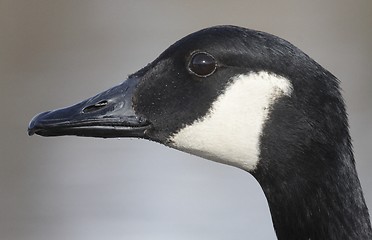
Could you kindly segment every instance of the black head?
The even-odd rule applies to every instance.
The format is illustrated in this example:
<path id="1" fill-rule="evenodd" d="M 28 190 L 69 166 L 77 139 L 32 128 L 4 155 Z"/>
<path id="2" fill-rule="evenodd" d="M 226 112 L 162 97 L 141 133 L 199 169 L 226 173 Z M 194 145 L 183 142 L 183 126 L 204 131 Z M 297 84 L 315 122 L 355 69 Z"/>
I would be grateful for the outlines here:
<path id="1" fill-rule="evenodd" d="M 149 139 L 209 158 L 214 158 L 203 154 L 198 154 L 198 149 L 188 149 L 175 143 L 173 137 L 183 129 L 205 118 L 214 110 L 213 105 L 235 83 L 238 76 L 251 76 L 255 74 L 260 78 L 267 78 L 259 74 L 263 73 L 285 80 L 290 93 L 283 94 L 286 90 L 274 85 L 264 91 L 269 91 L 260 93 L 261 86 L 249 86 L 248 80 L 240 80 L 248 84 L 245 96 L 228 103 L 238 109 L 234 112 L 226 114 L 226 119 L 220 119 L 218 126 L 214 126 L 215 131 L 228 132 L 231 125 L 239 124 L 235 128 L 261 128 L 254 133 L 258 145 L 260 136 L 270 135 L 269 139 L 284 142 L 288 139 L 279 139 L 278 136 L 288 136 L 302 142 L 310 132 L 315 132 L 316 138 L 326 142 L 328 136 L 313 127 L 321 125 L 322 130 L 332 132 L 333 127 L 339 128 L 347 123 L 342 121 L 345 114 L 341 97 L 339 93 L 337 79 L 294 46 L 281 38 L 265 33 L 233 26 L 219 26 L 202 30 L 189 35 L 172 45 L 150 64 L 130 76 L 121 84 L 82 102 L 70 107 L 40 114 L 31 121 L 29 128 L 30 135 L 35 133 L 44 136 L 71 135 L 101 137 L 136 137 Z M 255 110 L 250 110 L 249 116 L 239 115 L 239 109 L 246 109 L 247 104 L 255 105 L 261 101 L 262 94 L 267 94 L 268 102 L 265 106 L 265 118 L 253 120 L 261 122 L 251 124 L 249 118 L 258 114 Z M 339 122 L 325 121 L 324 116 L 328 115 L 331 108 L 334 116 L 341 115 Z M 276 136 L 276 132 L 287 133 Z M 272 80 L 262 79 L 263 83 Z M 194 138 L 203 139 L 202 135 Z M 276 93 L 278 87 L 281 94 Z M 270 142 L 267 144 L 279 146 Z M 255 93 L 261 94 L 255 97 Z"/>
<path id="2" fill-rule="evenodd" d="M 268 199 L 278 237 L 282 239 L 332 239 L 345 239 L 346 235 L 352 236 L 371 235 L 358 229 L 366 226 L 370 231 L 368 216 L 355 170 L 348 129 L 346 114 L 337 79 L 296 47 L 281 38 L 262 32 L 231 26 L 220 26 L 205 29 L 189 35 L 172 45 L 150 64 L 130 76 L 121 84 L 73 106 L 40 114 L 31 121 L 28 130 L 30 135 L 35 133 L 44 136 L 70 135 L 100 137 L 135 137 L 149 139 L 212 160 L 236 166 L 251 172 L 260 183 Z M 339 179 L 349 179 L 345 185 Z M 338 213 L 348 211 L 346 217 Z M 350 202 L 355 208 L 348 209 Z M 342 226 L 340 232 L 336 226 Z"/>

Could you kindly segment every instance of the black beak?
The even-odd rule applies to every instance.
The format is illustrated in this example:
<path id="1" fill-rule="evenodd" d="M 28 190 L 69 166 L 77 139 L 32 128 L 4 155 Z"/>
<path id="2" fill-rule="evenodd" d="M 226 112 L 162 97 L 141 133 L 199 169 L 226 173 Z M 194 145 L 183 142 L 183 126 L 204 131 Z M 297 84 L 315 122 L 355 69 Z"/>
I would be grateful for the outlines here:
<path id="1" fill-rule="evenodd" d="M 116 137 L 133 137 L 146 138 L 146 130 L 151 127 L 150 123 L 143 117 L 138 115 L 134 112 L 132 99 L 137 85 L 139 81 L 139 77 L 133 76 L 121 84 L 70 107 L 42 113 L 34 117 L 29 124 L 28 131 L 29 135 L 37 134 L 43 136 L 54 136 L 71 135 L 93 137 L 111 138 Z"/>

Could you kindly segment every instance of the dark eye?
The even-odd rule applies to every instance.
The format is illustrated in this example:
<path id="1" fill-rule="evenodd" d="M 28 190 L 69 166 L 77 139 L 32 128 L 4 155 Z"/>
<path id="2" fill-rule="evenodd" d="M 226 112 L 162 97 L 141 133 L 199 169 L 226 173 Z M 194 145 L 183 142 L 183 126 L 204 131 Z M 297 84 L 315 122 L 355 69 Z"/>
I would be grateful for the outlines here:
<path id="1" fill-rule="evenodd" d="M 194 53 L 191 58 L 188 67 L 190 72 L 200 77 L 206 77 L 212 74 L 213 74 L 216 69 L 217 65 L 216 61 L 213 56 L 207 53 L 203 52 L 197 52 L 199 53 Z"/>

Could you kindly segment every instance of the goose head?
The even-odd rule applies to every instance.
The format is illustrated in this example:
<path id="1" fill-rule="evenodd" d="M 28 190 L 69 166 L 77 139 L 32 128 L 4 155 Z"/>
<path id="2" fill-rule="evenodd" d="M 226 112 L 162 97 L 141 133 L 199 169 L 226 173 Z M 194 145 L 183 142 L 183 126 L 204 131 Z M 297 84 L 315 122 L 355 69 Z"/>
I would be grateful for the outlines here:
<path id="1" fill-rule="evenodd" d="M 30 135 L 52 136 L 69 135 L 109 138 L 124 137 L 144 138 L 214 161 L 234 166 L 251 173 L 258 180 L 267 198 L 278 239 L 368 239 L 372 237 L 368 213 L 356 173 L 348 129 L 347 117 L 337 78 L 293 45 L 280 38 L 266 33 L 233 26 L 219 26 L 198 31 L 183 38 L 164 51 L 159 57 L 142 69 L 131 75 L 121 84 L 70 107 L 42 113 L 31 119 L 28 130 Z"/>

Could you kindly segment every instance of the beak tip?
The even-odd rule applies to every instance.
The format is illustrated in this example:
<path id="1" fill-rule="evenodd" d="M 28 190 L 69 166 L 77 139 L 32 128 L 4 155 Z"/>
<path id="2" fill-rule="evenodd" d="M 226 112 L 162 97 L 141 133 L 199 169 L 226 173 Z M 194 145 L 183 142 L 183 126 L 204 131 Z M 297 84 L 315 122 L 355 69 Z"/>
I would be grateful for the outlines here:
<path id="1" fill-rule="evenodd" d="M 29 127 L 27 131 L 29 136 L 35 135 L 33 134 L 35 133 L 34 129 L 30 128 Z"/>
<path id="2" fill-rule="evenodd" d="M 29 136 L 31 136 L 35 134 L 35 131 L 36 121 L 35 121 L 37 116 L 35 116 L 30 122 L 28 126 L 27 132 Z"/>
<path id="3" fill-rule="evenodd" d="M 46 112 L 39 114 L 33 117 L 30 122 L 28 126 L 27 132 L 29 136 L 31 136 L 35 134 L 37 129 L 40 124 L 40 120 L 42 120 L 42 117 L 49 113 L 50 112 Z"/>

